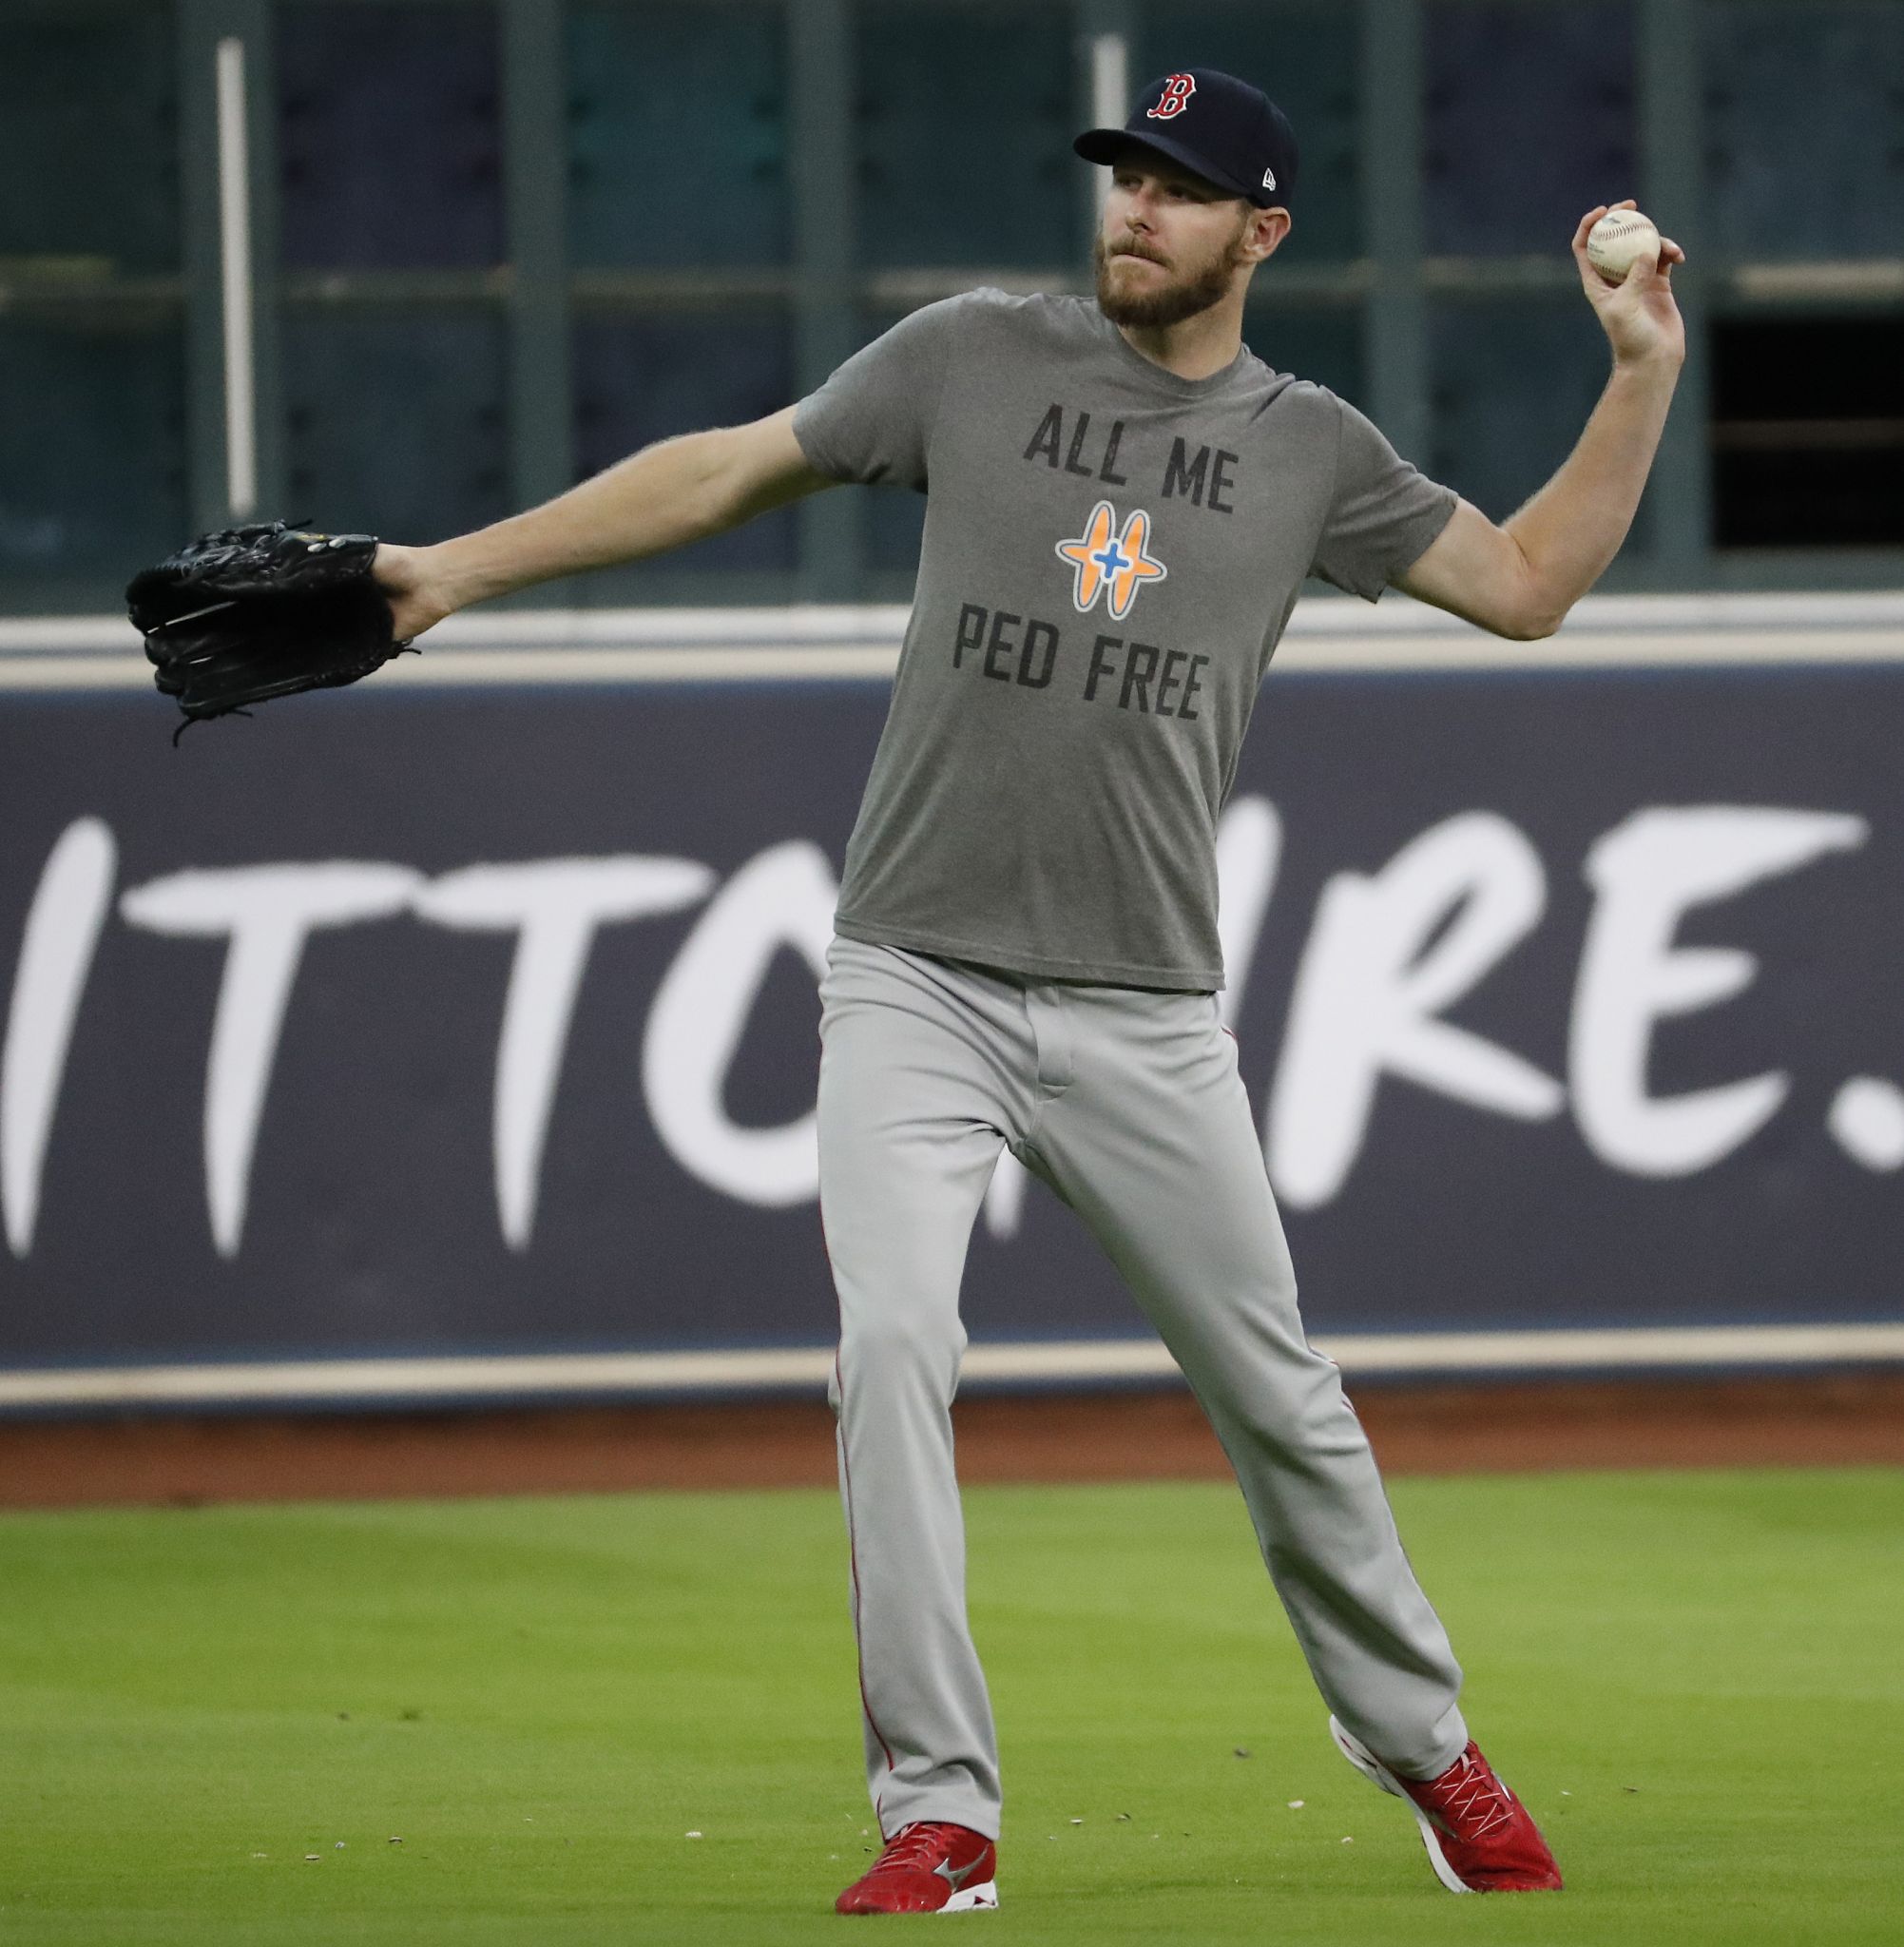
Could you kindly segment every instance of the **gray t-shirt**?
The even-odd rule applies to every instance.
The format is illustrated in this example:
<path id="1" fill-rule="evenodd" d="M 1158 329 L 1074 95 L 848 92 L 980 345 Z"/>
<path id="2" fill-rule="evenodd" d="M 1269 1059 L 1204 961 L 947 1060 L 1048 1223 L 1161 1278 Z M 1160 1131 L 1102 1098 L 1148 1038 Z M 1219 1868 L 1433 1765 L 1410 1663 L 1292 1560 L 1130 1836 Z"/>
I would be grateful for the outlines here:
<path id="1" fill-rule="evenodd" d="M 1421 554 L 1451 517 L 1456 496 L 1404 463 L 1369 421 L 1324 388 L 1271 371 L 1246 349 L 1220 375 L 1186 380 L 1144 358 L 1087 299 L 979 291 L 921 308 L 849 360 L 796 409 L 794 433 L 814 469 L 840 481 L 896 483 L 929 493 L 916 589 L 887 720 L 848 850 L 836 927 L 843 935 L 1053 979 L 1199 990 L 1222 986 L 1214 836 L 1258 690 L 1307 573 L 1371 599 Z"/>

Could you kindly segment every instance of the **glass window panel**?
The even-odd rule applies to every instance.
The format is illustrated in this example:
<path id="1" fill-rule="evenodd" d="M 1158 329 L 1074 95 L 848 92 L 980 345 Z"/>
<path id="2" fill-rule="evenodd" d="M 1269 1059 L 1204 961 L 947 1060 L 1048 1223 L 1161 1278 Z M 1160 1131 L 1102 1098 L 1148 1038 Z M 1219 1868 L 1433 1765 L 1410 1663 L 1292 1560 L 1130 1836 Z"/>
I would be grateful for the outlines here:
<path id="1" fill-rule="evenodd" d="M 926 513 L 926 496 L 910 491 L 882 487 L 867 490 L 864 534 L 868 566 L 875 570 L 912 573 L 916 570 Z"/>
<path id="2" fill-rule="evenodd" d="M 567 24 L 571 256 L 579 266 L 732 266 L 785 262 L 789 248 L 785 19 L 781 8 L 765 0 L 724 0 L 724 4 L 585 4 L 572 9 Z"/>
<path id="3" fill-rule="evenodd" d="M 1082 257 L 1087 240 L 1080 215 L 1085 164 L 1070 152 L 1076 123 L 1076 61 L 1069 10 L 1053 5 L 958 4 L 958 0 L 862 0 L 856 25 L 859 222 L 863 260 L 874 266 L 1067 267 Z"/>
<path id="4" fill-rule="evenodd" d="M 657 439 L 710 427 L 748 422 L 779 411 L 795 397 L 791 336 L 785 317 L 727 310 L 682 311 L 629 318 L 584 319 L 574 334 L 575 442 L 579 472 L 586 478 Z M 663 558 L 666 567 L 686 569 L 791 569 L 795 561 L 794 510 L 782 509 Z"/>
<path id="5" fill-rule="evenodd" d="M 487 267 L 504 259 L 496 13 L 488 5 L 358 4 L 358 0 L 293 0 L 277 15 L 283 261 L 294 268 L 349 269 Z"/>
<path id="6" fill-rule="evenodd" d="M 179 260 L 177 121 L 173 10 L 166 6 L 89 4 L 10 6 L 0 16 L 0 257 L 97 257 L 119 272 L 158 272 L 176 268 Z"/>
<path id="7" fill-rule="evenodd" d="M 1705 11 L 1707 172 L 1712 241 L 1726 257 L 1751 261 L 1898 255 L 1904 248 L 1904 6 L 1891 4 L 1780 6 L 1733 5 Z"/>
<path id="8" fill-rule="evenodd" d="M 126 318 L 48 319 L 0 316 L 0 577 L 39 581 L 98 576 L 114 600 L 132 569 L 171 552 L 187 536 L 183 345 L 180 326 L 133 320 Z"/>
<path id="9" fill-rule="evenodd" d="M 1290 239 L 1256 280 L 1258 289 L 1273 283 L 1277 265 L 1351 260 L 1361 252 L 1357 89 L 1358 10 L 1346 5 L 1262 5 L 1251 0 L 1152 0 L 1134 59 L 1133 87 L 1176 68 L 1211 66 L 1260 87 L 1288 114 L 1297 135 L 1300 159 Z"/>
<path id="10" fill-rule="evenodd" d="M 509 512 L 505 337 L 501 320 L 487 312 L 422 312 L 408 309 L 375 314 L 292 313 L 283 324 L 288 492 L 295 514 L 311 516 L 322 530 L 376 532 L 409 544 L 428 544 L 490 522 Z"/>
<path id="11" fill-rule="evenodd" d="M 1547 481 L 1569 453 L 1606 383 L 1609 359 L 1604 334 L 1590 309 L 1576 297 L 1565 300 L 1530 299 L 1493 303 L 1443 301 L 1431 308 L 1430 347 L 1433 421 L 1429 471 L 1498 521 L 1511 513 Z"/>
<path id="12" fill-rule="evenodd" d="M 1587 208 L 1638 195 L 1634 120 L 1634 17 L 1630 5 L 1532 5 L 1511 4 L 1441 4 L 1427 10 L 1424 180 L 1428 245 L 1431 253 L 1466 256 L 1567 253 L 1574 229 Z"/>
<path id="13" fill-rule="evenodd" d="M 1244 338 L 1255 354 L 1272 368 L 1325 386 L 1352 403 L 1365 404 L 1361 314 L 1358 306 L 1279 309 L 1268 301 L 1249 305 L 1244 318 Z"/>

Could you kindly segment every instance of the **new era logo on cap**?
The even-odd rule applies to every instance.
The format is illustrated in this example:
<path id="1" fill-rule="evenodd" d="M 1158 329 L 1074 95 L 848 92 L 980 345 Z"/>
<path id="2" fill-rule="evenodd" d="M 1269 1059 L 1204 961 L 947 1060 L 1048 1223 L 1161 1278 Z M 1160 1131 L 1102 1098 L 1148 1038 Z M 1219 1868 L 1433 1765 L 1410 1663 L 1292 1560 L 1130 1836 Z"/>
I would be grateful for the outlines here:
<path id="1" fill-rule="evenodd" d="M 1094 128 L 1076 138 L 1073 150 L 1088 162 L 1110 164 L 1133 141 L 1171 158 L 1228 193 L 1262 207 L 1286 206 L 1296 183 L 1298 154 L 1295 137 L 1286 117 L 1259 88 L 1217 69 L 1199 68 L 1169 72 L 1145 87 L 1123 129 Z"/>

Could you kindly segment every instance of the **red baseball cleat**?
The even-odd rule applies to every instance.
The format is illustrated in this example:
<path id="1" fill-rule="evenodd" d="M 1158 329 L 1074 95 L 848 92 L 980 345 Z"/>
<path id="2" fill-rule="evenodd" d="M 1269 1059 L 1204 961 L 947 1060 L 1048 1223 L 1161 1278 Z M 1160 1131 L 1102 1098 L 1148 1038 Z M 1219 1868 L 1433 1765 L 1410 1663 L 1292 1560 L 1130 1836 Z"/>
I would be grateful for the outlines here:
<path id="1" fill-rule="evenodd" d="M 996 1854 L 993 1842 L 977 1832 L 953 1823 L 919 1822 L 908 1824 L 890 1840 L 874 1866 L 837 1898 L 836 1911 L 845 1915 L 889 1913 L 953 1913 L 995 1909 L 999 1903 L 995 1882 Z"/>
<path id="2" fill-rule="evenodd" d="M 1392 1771 L 1331 1716 L 1330 1734 L 1348 1762 L 1385 1791 L 1408 1801 L 1414 1810 L 1433 1871 L 1450 1892 L 1560 1890 L 1563 1882 L 1556 1861 L 1529 1812 L 1496 1775 L 1473 1741 L 1449 1769 L 1429 1782 L 1404 1779 Z"/>

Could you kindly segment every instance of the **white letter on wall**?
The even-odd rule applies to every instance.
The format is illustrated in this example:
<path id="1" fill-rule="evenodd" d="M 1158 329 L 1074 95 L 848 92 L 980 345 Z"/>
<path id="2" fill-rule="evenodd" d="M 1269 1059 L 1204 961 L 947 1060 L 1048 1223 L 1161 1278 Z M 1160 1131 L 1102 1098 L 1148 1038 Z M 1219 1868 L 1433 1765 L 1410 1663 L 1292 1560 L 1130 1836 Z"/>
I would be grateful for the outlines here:
<path id="1" fill-rule="evenodd" d="M 492 1140 L 497 1205 L 503 1236 L 512 1249 L 526 1250 L 532 1235 L 541 1165 L 556 1085 L 581 980 L 596 932 L 602 925 L 678 910 L 703 898 L 716 880 L 709 867 L 687 860 L 627 856 L 472 866 L 437 877 L 418 894 L 414 908 L 424 919 L 459 931 L 515 932 L 518 936 L 500 1032 L 492 1107 Z"/>
<path id="2" fill-rule="evenodd" d="M 1021 1225 L 1024 1200 L 1030 1174 L 1010 1150 L 1002 1150 L 986 1192 L 982 1207 L 989 1236 L 1008 1241 L 1016 1235 Z"/>
<path id="3" fill-rule="evenodd" d="M 308 934 L 388 916 L 406 910 L 421 875 L 390 863 L 335 861 L 186 871 L 131 889 L 122 898 L 120 910 L 126 922 L 168 936 L 230 937 L 208 1057 L 204 1109 L 204 1146 L 213 1236 L 219 1251 L 229 1258 L 241 1239 L 258 1128 L 286 1006 Z"/>
<path id="4" fill-rule="evenodd" d="M 818 1180 L 816 1119 L 813 1111 L 781 1128 L 750 1130 L 731 1122 L 721 1103 L 724 1081 L 749 1014 L 776 952 L 785 946 L 800 954 L 817 974 L 823 972 L 838 892 L 828 860 L 817 845 L 797 839 L 764 850 L 729 879 L 702 915 L 657 991 L 644 1039 L 644 1085 L 650 1115 L 661 1139 L 679 1163 L 706 1185 L 750 1205 L 786 1207 L 817 1196 Z"/>
<path id="5" fill-rule="evenodd" d="M 0 1203 L 10 1246 L 21 1258 L 30 1249 L 38 1209 L 43 1166 L 76 1013 L 110 899 L 117 852 L 109 827 L 96 818 L 81 818 L 68 825 L 49 853 L 28 914 L 10 999 L 4 1047 L 0 1047 Z"/>
<path id="6" fill-rule="evenodd" d="M 1338 1193 L 1360 1151 L 1380 1075 L 1387 1071 L 1471 1105 L 1533 1122 L 1556 1115 L 1564 1101 L 1559 1084 L 1515 1053 L 1434 1016 L 1467 993 L 1538 923 L 1545 907 L 1545 879 L 1539 858 L 1519 829 L 1496 815 L 1476 812 L 1454 817 L 1414 839 L 1377 875 L 1340 874 L 1325 887 L 1297 976 L 1284 1048 L 1271 1097 L 1266 1149 L 1275 1189 L 1295 1207 L 1317 1207 Z"/>
<path id="7" fill-rule="evenodd" d="M 1775 1113 L 1789 1089 L 1789 1077 L 1772 1072 L 1662 1101 L 1647 1097 L 1646 1075 L 1654 1022 L 1711 1006 L 1741 992 L 1757 974 L 1755 956 L 1734 948 L 1673 948 L 1672 934 L 1687 908 L 1736 895 L 1754 883 L 1864 842 L 1869 827 L 1856 817 L 1770 808 L 1702 806 L 1640 810 L 1598 839 L 1587 856 L 1584 873 L 1598 896 L 1584 949 L 1571 1024 L 1569 1065 L 1573 1101 L 1581 1131 L 1600 1160 L 1644 1176 L 1688 1175 L 1716 1162 L 1749 1138 Z"/>
<path id="8" fill-rule="evenodd" d="M 1226 983 L 1220 996 L 1220 1017 L 1224 1025 L 1235 1025 L 1279 865 L 1282 837 L 1279 816 L 1268 799 L 1252 795 L 1233 800 L 1220 820 L 1216 849 L 1220 882 L 1219 929 Z"/>

